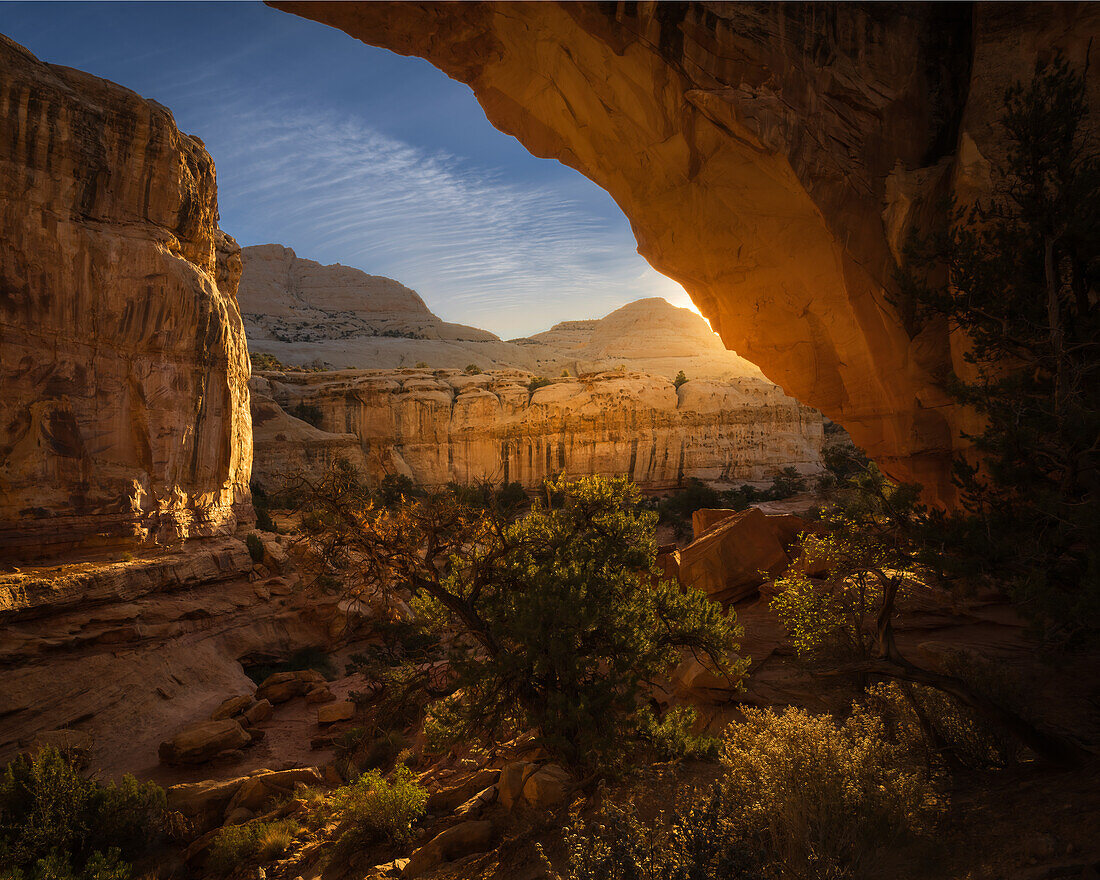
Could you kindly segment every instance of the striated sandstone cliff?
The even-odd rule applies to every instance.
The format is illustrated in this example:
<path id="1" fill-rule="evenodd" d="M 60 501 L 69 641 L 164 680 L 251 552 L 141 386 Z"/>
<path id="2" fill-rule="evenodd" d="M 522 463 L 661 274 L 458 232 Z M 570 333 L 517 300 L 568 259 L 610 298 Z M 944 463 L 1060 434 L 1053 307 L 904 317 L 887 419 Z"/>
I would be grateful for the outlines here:
<path id="1" fill-rule="evenodd" d="M 0 39 L 0 282 L 0 553 L 31 554 L 101 539 L 162 539 L 223 533 L 234 529 L 238 515 L 252 516 L 247 488 L 252 454 L 247 382 L 249 370 L 243 329 L 234 296 L 241 269 L 238 245 L 219 229 L 214 164 L 199 140 L 179 132 L 169 110 L 117 85 L 71 69 L 44 64 L 13 42 Z"/>
<path id="2" fill-rule="evenodd" d="M 1003 148 L 995 121 L 1005 86 L 1028 74 L 1036 57 L 1057 45 L 1081 66 L 1092 38 L 1100 34 L 1100 7 L 1094 4 L 466 3 L 307 3 L 276 0 L 271 5 L 338 27 L 366 42 L 425 59 L 472 87 L 492 124 L 516 137 L 537 156 L 557 158 L 606 188 L 630 219 L 642 254 L 659 270 L 681 282 L 727 343 L 790 393 L 840 423 L 891 475 L 925 482 L 930 496 L 951 504 L 948 465 L 963 417 L 938 388 L 937 376 L 958 359 L 959 343 L 941 326 L 907 326 L 889 300 L 899 248 L 911 228 L 928 229 L 943 195 L 971 197 L 987 188 L 990 164 Z M 1100 78 L 1091 77 L 1092 106 L 1100 106 Z"/>
<path id="3" fill-rule="evenodd" d="M 764 480 L 783 467 L 794 466 L 804 473 L 819 472 L 823 429 L 820 415 L 783 394 L 776 386 L 761 380 L 689 381 L 678 389 L 666 378 L 625 371 L 554 380 L 551 384 L 529 392 L 530 374 L 504 371 L 469 376 L 453 371 L 404 370 L 319 373 L 262 373 L 253 378 L 255 449 L 254 479 L 267 490 L 279 489 L 285 476 L 299 469 L 313 476 L 342 456 L 376 480 L 387 474 L 404 474 L 427 486 L 487 479 L 537 485 L 550 475 L 625 474 L 647 488 L 674 487 L 687 478 L 735 482 Z M 285 412 L 304 402 L 321 412 L 319 430 Z"/>

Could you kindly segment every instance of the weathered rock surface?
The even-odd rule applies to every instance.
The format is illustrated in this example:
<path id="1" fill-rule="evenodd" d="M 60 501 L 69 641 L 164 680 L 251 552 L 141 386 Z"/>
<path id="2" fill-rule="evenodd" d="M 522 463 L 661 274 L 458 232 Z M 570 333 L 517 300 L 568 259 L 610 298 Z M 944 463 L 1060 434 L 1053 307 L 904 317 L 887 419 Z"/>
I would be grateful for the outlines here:
<path id="1" fill-rule="evenodd" d="M 783 395 L 775 385 L 759 379 L 691 380 L 677 389 L 666 377 L 615 372 L 557 380 L 530 392 L 530 374 L 503 371 L 469 376 L 453 371 L 406 370 L 315 373 L 262 373 L 254 378 L 255 481 L 266 489 L 278 489 L 287 475 L 299 470 L 314 478 L 337 457 L 343 457 L 376 481 L 386 474 L 406 474 L 425 486 L 482 479 L 516 481 L 534 487 L 550 475 L 625 474 L 644 487 L 677 487 L 689 476 L 712 481 L 762 481 L 789 465 L 807 474 L 819 472 L 823 428 L 819 414 Z M 318 429 L 286 414 L 305 405 L 321 415 Z"/>
<path id="2" fill-rule="evenodd" d="M 224 751 L 238 749 L 248 744 L 252 738 L 234 719 L 220 719 L 201 722 L 188 726 L 160 745 L 158 752 L 161 762 L 167 764 L 199 764 L 208 761 Z"/>
<path id="3" fill-rule="evenodd" d="M 761 571 L 775 576 L 789 567 L 790 559 L 769 520 L 773 519 L 754 507 L 721 520 L 680 552 L 679 579 L 684 586 L 700 590 L 716 601 L 735 602 L 753 595 L 763 582 Z"/>
<path id="4" fill-rule="evenodd" d="M 245 336 L 234 296 L 240 271 L 239 247 L 219 229 L 214 164 L 199 140 L 179 132 L 169 110 L 124 88 L 82 72 L 42 63 L 9 39 L 0 39 L 0 265 L 0 554 L 37 554 L 103 539 L 167 540 L 231 533 L 240 516 L 251 517 L 248 489 L 251 449 Z"/>
<path id="5" fill-rule="evenodd" d="M 962 348 L 943 325 L 909 323 L 890 302 L 900 250 L 911 230 L 928 231 L 945 195 L 971 198 L 989 188 L 989 169 L 1005 149 L 997 120 L 1005 87 L 1029 73 L 1037 56 L 1059 46 L 1080 69 L 1100 27 L 1097 4 L 851 4 L 579 3 L 343 4 L 273 0 L 272 5 L 340 28 L 367 43 L 426 58 L 450 76 L 471 86 L 491 122 L 539 156 L 560 159 L 606 189 L 629 218 L 642 254 L 660 271 L 681 282 L 726 342 L 791 394 L 835 420 L 892 476 L 924 483 L 930 497 L 952 504 L 949 465 L 962 417 L 938 387 L 937 375 L 961 357 Z M 1091 107 L 1100 108 L 1100 77 L 1089 82 Z"/>
<path id="6" fill-rule="evenodd" d="M 314 597 L 298 585 L 298 575 L 249 581 L 253 563 L 243 543 L 233 537 L 190 541 L 179 549 L 142 551 L 129 560 L 104 559 L 102 553 L 63 565 L 24 566 L 21 570 L 0 574 L 0 665 L 4 680 L 0 692 L 0 764 L 45 732 L 68 727 L 89 738 L 91 767 L 109 777 L 131 772 L 163 778 L 157 766 L 158 745 L 189 724 L 208 718 L 228 698 L 251 691 L 254 685 L 243 670 L 240 660 L 254 655 L 289 654 L 304 647 L 324 644 L 340 613 L 336 599 Z M 272 755 L 267 742 L 249 749 L 247 761 L 287 760 L 283 754 Z M 293 759 L 316 760 L 305 741 Z M 56 592 L 47 588 L 51 580 L 62 586 Z"/>
<path id="7" fill-rule="evenodd" d="M 404 879 L 418 877 L 440 864 L 451 861 L 474 853 L 483 852 L 491 848 L 494 835 L 493 823 L 486 820 L 464 822 L 447 829 L 439 834 L 412 854 L 401 875 Z"/>
<path id="8" fill-rule="evenodd" d="M 242 249 L 243 270 L 238 293 L 251 351 L 271 355 L 287 365 L 316 365 L 334 368 L 389 369 L 413 367 L 422 362 L 433 368 L 463 369 L 472 362 L 483 369 L 512 368 L 558 376 L 564 369 L 575 375 L 624 366 L 671 377 L 681 370 L 693 378 L 763 377 L 756 367 L 729 350 L 699 315 L 656 297 L 633 302 L 600 319 L 565 322 L 534 337 L 503 341 L 486 330 L 446 323 L 430 312 L 421 297 L 396 281 L 340 265 L 326 266 L 300 258 L 282 245 L 262 245 Z"/>

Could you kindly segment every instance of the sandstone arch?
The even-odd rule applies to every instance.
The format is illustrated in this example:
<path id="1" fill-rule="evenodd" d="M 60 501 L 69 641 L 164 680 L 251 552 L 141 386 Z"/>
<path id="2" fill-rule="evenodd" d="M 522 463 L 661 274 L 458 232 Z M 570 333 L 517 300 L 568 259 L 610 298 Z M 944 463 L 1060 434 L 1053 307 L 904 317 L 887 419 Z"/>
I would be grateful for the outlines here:
<path id="1" fill-rule="evenodd" d="M 793 395 L 841 423 L 892 476 L 924 483 L 930 498 L 952 504 L 948 465 L 963 417 L 937 387 L 936 376 L 958 357 L 958 345 L 940 325 L 909 329 L 889 300 L 900 247 L 912 226 L 927 226 L 944 195 L 981 192 L 999 147 L 995 121 L 1003 86 L 1029 73 L 1034 57 L 1056 44 L 1081 64 L 1091 37 L 1100 31 L 1100 8 L 1086 4 L 480 3 L 308 3 L 277 0 L 270 5 L 340 28 L 367 43 L 426 58 L 450 76 L 470 85 L 491 122 L 539 156 L 557 158 L 606 188 L 630 220 L 642 255 L 657 269 L 682 283 L 725 341 Z"/>

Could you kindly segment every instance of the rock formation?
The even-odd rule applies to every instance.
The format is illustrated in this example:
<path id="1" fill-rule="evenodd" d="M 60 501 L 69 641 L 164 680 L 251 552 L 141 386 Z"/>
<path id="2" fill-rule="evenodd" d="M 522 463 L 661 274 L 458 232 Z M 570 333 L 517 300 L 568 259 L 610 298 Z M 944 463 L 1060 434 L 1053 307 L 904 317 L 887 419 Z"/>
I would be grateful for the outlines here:
<path id="1" fill-rule="evenodd" d="M 314 475 L 342 456 L 375 481 L 388 474 L 406 474 L 425 486 L 478 480 L 517 481 L 532 487 L 556 473 L 627 475 L 646 488 L 675 487 L 691 476 L 712 481 L 762 481 L 784 467 L 794 466 L 804 473 L 819 472 L 823 430 L 821 415 L 791 399 L 769 382 L 752 378 L 689 381 L 678 389 L 665 377 L 621 371 L 557 379 L 530 391 L 531 374 L 505 370 L 468 376 L 456 371 L 403 370 L 314 373 L 260 373 L 253 378 L 256 483 L 268 490 L 281 488 L 285 476 L 299 470 Z M 313 426 L 289 413 L 314 419 Z"/>
<path id="2" fill-rule="evenodd" d="M 242 248 L 243 267 L 238 296 L 251 352 L 272 355 L 286 365 L 316 365 L 340 369 L 388 369 L 413 367 L 422 362 L 433 368 L 463 368 L 472 362 L 482 369 L 511 368 L 557 376 L 565 368 L 575 375 L 623 366 L 671 377 L 681 370 L 699 379 L 762 375 L 756 367 L 726 348 L 702 318 L 691 310 L 674 307 L 661 298 L 639 300 L 598 319 L 564 322 L 541 334 L 505 342 L 486 330 L 444 322 L 429 310 L 420 296 L 397 281 L 340 265 L 327 266 L 297 257 L 292 250 L 277 244 Z"/>
<path id="3" fill-rule="evenodd" d="M 659 270 L 682 283 L 728 345 L 755 363 L 786 391 L 838 422 L 894 477 L 923 482 L 930 497 L 952 503 L 948 466 L 962 419 L 938 386 L 938 375 L 960 358 L 961 343 L 937 323 L 922 327 L 906 322 L 891 303 L 900 248 L 911 229 L 927 230 L 944 196 L 972 197 L 988 188 L 990 167 L 1004 149 L 996 121 L 1004 88 L 1030 72 L 1035 59 L 1057 45 L 1080 67 L 1100 25 L 1100 7 L 1090 4 L 459 3 L 310 3 L 275 0 L 272 5 L 340 28 L 365 42 L 426 59 L 473 89 L 493 125 L 516 137 L 536 156 L 558 158 L 608 190 L 630 220 L 642 254 Z M 1100 108 L 1100 77 L 1090 77 L 1091 105 Z"/>
<path id="4" fill-rule="evenodd" d="M 27 554 L 108 538 L 169 539 L 231 532 L 240 514 L 251 516 L 248 492 L 251 446 L 245 338 L 234 295 L 240 271 L 239 247 L 219 229 L 214 165 L 199 139 L 180 133 L 169 110 L 124 88 L 82 72 L 43 63 L 7 38 L 0 39 L 0 321 L 0 553 Z"/>

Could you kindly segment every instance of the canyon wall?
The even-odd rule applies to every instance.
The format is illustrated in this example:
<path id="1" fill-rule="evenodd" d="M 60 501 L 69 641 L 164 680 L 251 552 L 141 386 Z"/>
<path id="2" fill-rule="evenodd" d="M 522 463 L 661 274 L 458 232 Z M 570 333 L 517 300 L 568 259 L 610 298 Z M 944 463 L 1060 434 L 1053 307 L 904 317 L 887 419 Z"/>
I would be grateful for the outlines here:
<path id="1" fill-rule="evenodd" d="M 219 229 L 214 163 L 198 139 L 179 132 L 168 109 L 115 84 L 75 70 L 42 63 L 17 44 L 0 37 L 0 303 L 0 553 L 19 556 L 107 541 L 164 541 L 232 532 L 239 516 L 251 517 L 248 488 L 252 451 L 247 382 L 250 370 L 235 292 L 241 269 L 238 245 Z"/>
<path id="2" fill-rule="evenodd" d="M 253 377 L 254 480 L 268 491 L 281 489 L 285 479 L 299 471 L 314 479 L 337 458 L 343 457 L 376 482 L 388 474 L 403 474 L 426 486 L 479 480 L 516 481 L 533 488 L 551 475 L 627 475 L 648 489 L 681 486 L 686 478 L 731 482 L 765 481 L 787 466 L 809 474 L 820 472 L 823 425 L 820 414 L 790 398 L 771 383 L 751 378 L 717 381 L 691 380 L 677 389 L 668 378 L 625 371 L 551 380 L 549 385 L 529 390 L 530 373 L 507 371 L 466 375 L 457 371 L 404 370 L 315 373 L 261 373 Z M 313 419 L 312 426 L 294 415 Z"/>
<path id="3" fill-rule="evenodd" d="M 939 377 L 959 360 L 960 343 L 941 325 L 914 326 L 891 304 L 900 249 L 912 229 L 927 230 L 945 195 L 969 197 L 988 189 L 990 168 L 1004 150 L 997 124 L 1004 87 L 1029 75 L 1035 60 L 1056 45 L 1081 67 L 1092 39 L 1100 33 L 1100 7 L 1094 4 L 572 3 L 309 3 L 278 0 L 273 6 L 338 27 L 367 43 L 425 59 L 472 88 L 490 121 L 536 154 L 570 164 L 609 192 L 631 221 L 640 252 L 655 268 L 682 283 L 725 341 L 791 394 L 835 420 L 894 477 L 923 482 L 930 498 L 952 504 L 949 465 L 964 417 L 940 389 Z M 1100 78 L 1090 77 L 1091 106 L 1100 107 Z"/>

